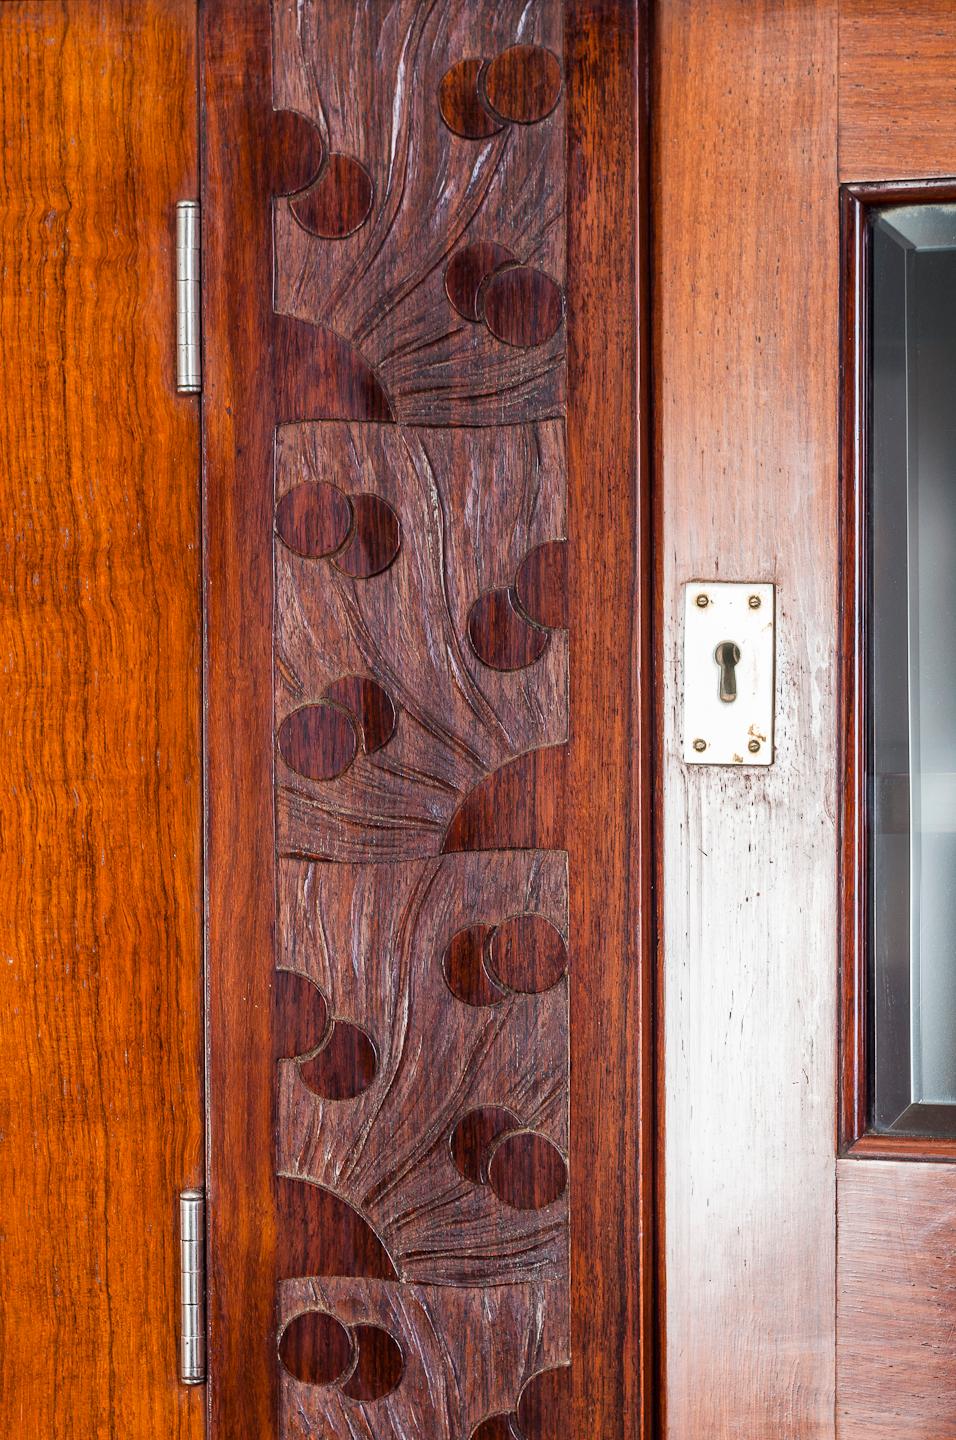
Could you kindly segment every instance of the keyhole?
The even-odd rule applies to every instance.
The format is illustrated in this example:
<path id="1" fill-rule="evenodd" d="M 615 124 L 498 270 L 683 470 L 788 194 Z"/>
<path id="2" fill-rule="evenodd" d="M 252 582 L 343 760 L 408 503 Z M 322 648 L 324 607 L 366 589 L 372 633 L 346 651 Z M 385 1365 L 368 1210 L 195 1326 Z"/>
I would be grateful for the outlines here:
<path id="1" fill-rule="evenodd" d="M 733 642 L 724 640 L 718 644 L 714 653 L 715 660 L 720 669 L 720 675 L 719 696 L 721 701 L 728 703 L 735 701 L 737 697 L 736 666 L 740 660 L 740 648 Z"/>

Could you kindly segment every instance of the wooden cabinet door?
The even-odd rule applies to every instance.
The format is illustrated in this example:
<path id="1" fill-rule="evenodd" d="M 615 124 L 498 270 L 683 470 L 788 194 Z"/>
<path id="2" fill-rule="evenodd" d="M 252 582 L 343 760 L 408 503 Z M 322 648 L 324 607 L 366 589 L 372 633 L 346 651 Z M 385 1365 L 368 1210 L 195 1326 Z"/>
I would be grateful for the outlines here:
<path id="1" fill-rule="evenodd" d="M 956 31 L 952 5 L 851 0 L 761 4 L 722 0 L 660 0 L 655 24 L 653 221 L 662 709 L 663 996 L 665 1369 L 663 1433 L 672 1439 L 813 1440 L 950 1440 L 956 1433 L 956 1173 L 950 1136 L 882 1131 L 873 1110 L 874 1006 L 885 1004 L 885 980 L 868 966 L 876 936 L 894 924 L 894 960 L 907 974 L 911 894 L 899 879 L 867 880 L 881 823 L 865 697 L 874 680 L 874 587 L 885 582 L 894 550 L 906 551 L 906 523 L 876 541 L 869 452 L 875 422 L 886 429 L 885 394 L 876 390 L 866 251 L 874 206 L 952 201 L 956 158 L 956 107 L 949 78 Z M 766 581 L 776 585 L 777 645 L 775 759 L 770 768 L 693 766 L 681 757 L 683 584 L 713 580 Z M 952 447 L 942 446 L 937 464 L 953 484 Z M 870 904 L 877 887 L 889 920 Z"/>
<path id="2" fill-rule="evenodd" d="M 202 10 L 206 526 L 210 1433 L 214 1440 L 356 1436 L 424 1440 L 650 1433 L 652 1368 L 649 786 L 645 363 L 636 322 L 645 256 L 638 198 L 644 180 L 639 17 L 631 6 L 583 1 L 209 0 Z"/>
<path id="3" fill-rule="evenodd" d="M 175 1230 L 177 1193 L 202 1181 L 201 585 L 199 403 L 175 391 L 175 205 L 198 186 L 196 4 L 191 0 L 13 0 L 0 6 L 0 960 L 0 1433 L 14 1440 L 114 1437 L 200 1440 L 204 1397 L 178 1381 L 179 1256 Z"/>

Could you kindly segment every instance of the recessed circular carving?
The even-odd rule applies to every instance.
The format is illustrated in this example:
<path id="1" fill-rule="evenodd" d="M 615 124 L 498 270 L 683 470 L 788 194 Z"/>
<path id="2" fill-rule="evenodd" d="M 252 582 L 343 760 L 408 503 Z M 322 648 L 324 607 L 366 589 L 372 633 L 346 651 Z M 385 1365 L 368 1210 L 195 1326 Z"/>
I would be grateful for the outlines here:
<path id="1" fill-rule="evenodd" d="M 506 120 L 524 124 L 532 124 L 543 120 L 555 107 L 561 94 L 562 78 L 561 66 L 556 56 L 544 47 L 532 45 L 516 45 L 504 51 L 491 61 L 482 77 L 485 95 L 494 112 Z"/>
<path id="2" fill-rule="evenodd" d="M 513 1113 L 504 1107 L 485 1106 L 468 1112 L 458 1123 L 451 1135 L 451 1156 L 461 1176 L 475 1184 L 486 1184 L 488 1179 L 488 1164 L 493 1143 L 498 1136 L 514 1131 L 517 1121 Z"/>
<path id="3" fill-rule="evenodd" d="M 370 1402 L 382 1399 L 396 1389 L 403 1378 L 404 1360 L 401 1348 L 391 1334 L 376 1325 L 356 1325 L 351 1328 L 357 1351 L 356 1367 L 342 1386 L 343 1393 L 353 1400 Z"/>
<path id="4" fill-rule="evenodd" d="M 277 969 L 272 993 L 275 1018 L 275 1032 L 279 1054 L 286 1059 L 309 1053 L 321 1045 L 327 1034 L 329 1026 L 328 1004 L 321 990 L 303 974 L 285 969 Z"/>
<path id="5" fill-rule="evenodd" d="M 320 558 L 332 554 L 345 543 L 352 521 L 352 509 L 346 495 L 334 485 L 322 482 L 307 482 L 297 486 L 282 497 L 276 508 L 276 530 L 284 544 L 295 553 L 308 558 Z"/>
<path id="6" fill-rule="evenodd" d="M 341 1381 L 351 1367 L 354 1359 L 352 1341 L 348 1330 L 332 1316 L 322 1311 L 308 1311 L 294 1317 L 283 1330 L 279 1343 L 279 1356 L 284 1367 L 295 1379 L 310 1385 L 325 1386 Z"/>
<path id="7" fill-rule="evenodd" d="M 514 260 L 514 254 L 505 247 L 489 241 L 478 241 L 461 248 L 453 254 L 446 269 L 444 282 L 447 298 L 455 310 L 464 318 L 475 324 L 483 318 L 479 306 L 480 292 L 483 282 L 498 268 Z"/>
<path id="8" fill-rule="evenodd" d="M 506 1413 L 501 1413 L 491 1416 L 484 1420 L 472 1433 L 471 1440 L 515 1440 L 515 1435 L 510 1423 L 511 1419 L 510 1415 Z"/>
<path id="9" fill-rule="evenodd" d="M 312 234 L 327 239 L 342 239 L 360 228 L 368 218 L 372 208 L 374 189 L 370 174 L 356 158 L 334 151 L 329 156 L 316 182 L 306 191 L 296 196 L 290 203 L 293 213 L 301 225 Z"/>
<path id="10" fill-rule="evenodd" d="M 566 540 L 553 540 L 538 545 L 527 554 L 517 573 L 515 587 L 516 597 L 521 608 L 531 619 L 548 628 L 568 628 L 567 547 Z"/>
<path id="11" fill-rule="evenodd" d="M 548 632 L 530 624 L 516 607 L 513 594 L 509 588 L 484 593 L 474 603 L 468 617 L 468 631 L 472 646 L 478 658 L 490 667 L 500 670 L 514 670 L 525 668 L 539 658 L 548 644 Z"/>
<path id="12" fill-rule="evenodd" d="M 357 1026 L 338 1020 L 334 1024 L 327 1043 L 313 1057 L 299 1064 L 299 1072 L 304 1082 L 312 1092 L 326 1100 L 339 1101 L 353 1099 L 366 1090 L 375 1078 L 377 1067 L 376 1051 L 370 1037 Z"/>
<path id="13" fill-rule="evenodd" d="M 500 341 L 519 348 L 529 348 L 546 343 L 557 332 L 563 317 L 563 297 L 560 287 L 544 272 L 529 266 L 512 266 L 499 271 L 488 280 L 483 289 L 483 315 L 489 330 Z"/>
<path id="14" fill-rule="evenodd" d="M 266 148 L 264 167 L 272 193 L 285 196 L 302 191 L 310 185 L 320 173 L 325 153 L 320 131 L 312 121 L 300 113 L 292 110 L 271 111 L 270 122 L 261 142 Z"/>
<path id="15" fill-rule="evenodd" d="M 563 1157 L 554 1145 L 542 1136 L 529 1131 L 513 1131 L 493 1146 L 487 1169 L 488 1181 L 496 1195 L 503 1203 L 520 1210 L 541 1209 L 557 1201 L 567 1188 L 567 1168 Z"/>
<path id="16" fill-rule="evenodd" d="M 323 694 L 323 698 L 343 707 L 354 717 L 361 731 L 365 752 L 369 755 L 387 744 L 395 730 L 396 716 L 394 705 L 384 688 L 369 677 L 355 676 L 345 676 L 330 684 Z"/>
<path id="17" fill-rule="evenodd" d="M 279 728 L 278 747 L 281 758 L 290 768 L 306 778 L 317 781 L 331 780 L 345 772 L 353 762 L 358 751 L 358 738 L 353 720 L 344 710 L 334 705 L 324 703 L 304 706 L 288 715 Z"/>
<path id="18" fill-rule="evenodd" d="M 525 1440 L 551 1440 L 571 1434 L 571 1382 L 570 1367 L 566 1365 L 537 1373 L 527 1382 L 519 1399 L 517 1410 L 518 1425 Z"/>
<path id="19" fill-rule="evenodd" d="M 439 88 L 439 107 L 442 118 L 450 130 L 458 136 L 469 139 L 486 139 L 499 132 L 504 127 L 482 104 L 479 88 L 484 62 L 478 58 L 466 58 L 453 65 L 442 78 Z"/>
<path id="20" fill-rule="evenodd" d="M 561 933 L 541 915 L 524 914 L 509 919 L 495 929 L 489 946 L 488 967 L 492 977 L 511 990 L 529 994 L 539 993 L 550 989 L 567 974 L 568 957 L 567 946 Z"/>
<path id="21" fill-rule="evenodd" d="M 335 557 L 334 564 L 342 572 L 354 578 L 369 578 L 384 571 L 392 564 L 400 549 L 400 522 L 394 509 L 380 496 L 370 493 L 360 493 L 352 497 L 351 502 L 353 520 L 351 532 L 343 550 Z"/>
<path id="22" fill-rule="evenodd" d="M 504 999 L 506 992 L 494 983 L 485 966 L 485 953 L 490 933 L 489 926 L 474 925 L 458 931 L 451 939 L 443 957 L 443 970 L 449 989 L 460 1000 L 475 1007 L 496 1005 Z"/>

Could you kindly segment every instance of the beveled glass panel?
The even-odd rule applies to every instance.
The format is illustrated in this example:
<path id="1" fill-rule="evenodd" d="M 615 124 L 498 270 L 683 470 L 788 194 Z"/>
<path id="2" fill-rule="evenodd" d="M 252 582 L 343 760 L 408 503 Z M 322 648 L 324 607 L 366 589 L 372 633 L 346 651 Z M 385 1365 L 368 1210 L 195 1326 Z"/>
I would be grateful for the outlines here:
<path id="1" fill-rule="evenodd" d="M 871 1122 L 878 1131 L 956 1136 L 956 205 L 931 204 L 881 209 L 871 219 L 870 243 L 869 604 L 867 613 L 869 752 Z"/>

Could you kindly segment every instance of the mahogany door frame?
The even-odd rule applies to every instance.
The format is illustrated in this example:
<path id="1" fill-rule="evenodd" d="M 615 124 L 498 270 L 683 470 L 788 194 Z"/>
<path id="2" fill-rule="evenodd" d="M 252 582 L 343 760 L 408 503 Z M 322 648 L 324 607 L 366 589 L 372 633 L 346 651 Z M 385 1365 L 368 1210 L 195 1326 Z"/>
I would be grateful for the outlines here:
<path id="1" fill-rule="evenodd" d="M 650 506 L 648 413 L 647 10 L 643 0 L 566 0 L 568 438 L 571 732 L 567 750 L 566 806 L 571 882 L 571 1162 L 572 1430 L 609 1439 L 654 1434 L 656 1400 L 655 1095 L 653 1014 L 655 946 L 651 853 L 654 713 L 650 625 Z M 277 1208 L 273 1140 L 274 1061 L 264 1021 L 272 1002 L 276 849 L 272 823 L 273 735 L 271 680 L 273 447 L 277 420 L 296 379 L 296 337 L 275 324 L 272 295 L 272 196 L 296 190 L 307 162 L 272 108 L 269 0 L 202 0 L 201 9 L 205 389 L 203 405 L 205 576 L 209 1419 L 211 1440 L 258 1440 L 274 1431 L 276 1412 L 275 1275 L 284 1240 Z M 355 397 L 341 391 L 329 414 L 347 416 Z"/>
<path id="2" fill-rule="evenodd" d="M 840 726 L 839 949 L 840 956 L 838 1154 L 856 1159 L 939 1161 L 956 1159 L 956 1140 L 874 1132 L 869 1125 L 869 978 L 867 972 L 870 894 L 867 833 L 868 813 L 866 770 L 868 715 L 866 683 L 868 563 L 866 496 L 869 437 L 868 357 L 869 353 L 869 242 L 867 216 L 872 207 L 912 203 L 951 203 L 956 201 L 956 179 L 929 178 L 847 183 L 841 187 L 841 461 L 839 567 L 841 624 L 838 713 Z"/>

